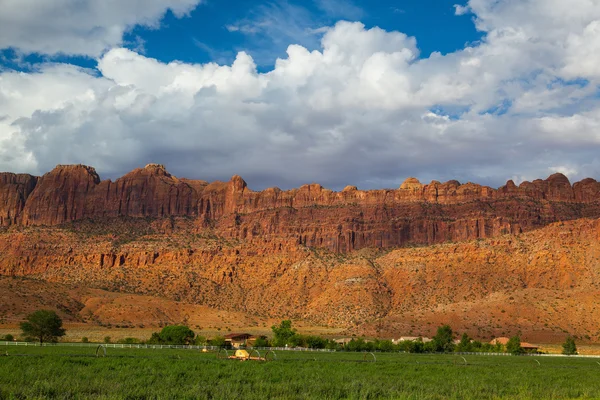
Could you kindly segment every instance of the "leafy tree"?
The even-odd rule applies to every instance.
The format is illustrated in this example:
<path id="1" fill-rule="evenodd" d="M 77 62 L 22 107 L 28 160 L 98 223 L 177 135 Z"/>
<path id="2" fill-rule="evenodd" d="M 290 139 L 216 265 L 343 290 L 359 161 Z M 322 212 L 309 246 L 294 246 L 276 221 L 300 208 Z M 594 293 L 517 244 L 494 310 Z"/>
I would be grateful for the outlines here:
<path id="1" fill-rule="evenodd" d="M 194 341 L 195 345 L 205 345 L 207 342 L 207 338 L 203 336 L 199 335 L 197 335 Z"/>
<path id="2" fill-rule="evenodd" d="M 273 344 L 276 346 L 284 346 L 290 343 L 291 339 L 296 335 L 296 330 L 292 328 L 292 324 L 291 320 L 282 320 L 279 326 L 275 325 L 272 326 L 271 329 L 274 335 Z"/>
<path id="3" fill-rule="evenodd" d="M 265 336 L 258 336 L 260 337 L 256 338 L 253 344 L 253 347 L 270 347 L 270 343 L 269 342 Z"/>
<path id="4" fill-rule="evenodd" d="M 287 342 L 287 344 L 293 347 L 307 347 L 307 337 L 304 336 L 299 334 L 295 334 L 291 336 Z"/>
<path id="5" fill-rule="evenodd" d="M 390 352 L 394 351 L 394 346 L 391 340 L 379 340 L 375 342 L 375 343 L 377 350 L 384 352 Z"/>
<path id="6" fill-rule="evenodd" d="M 437 352 L 451 352 L 454 350 L 453 335 L 453 331 L 449 325 L 444 325 L 439 327 L 436 334 L 433 338 L 432 345 L 433 343 L 433 350 Z"/>
<path id="7" fill-rule="evenodd" d="M 425 344 L 422 339 L 423 338 L 419 338 L 416 340 L 406 340 L 402 341 L 397 344 L 397 350 L 402 351 L 410 353 L 423 353 L 425 350 Z"/>
<path id="8" fill-rule="evenodd" d="M 514 355 L 518 355 L 523 354 L 524 350 L 521 346 L 521 342 L 519 334 L 510 338 L 506 345 L 506 351 Z"/>
<path id="9" fill-rule="evenodd" d="M 7 341 L 12 341 L 14 340 L 14 336 L 10 334 L 8 334 L 4 336 L 4 340 Z"/>
<path id="10" fill-rule="evenodd" d="M 158 332 L 153 332 L 150 339 L 145 343 L 150 344 L 161 344 L 162 342 L 160 335 Z M 109 342 L 106 342 L 106 337 L 105 339 L 105 343 L 109 343 L 110 342 L 110 338 L 109 337 Z"/>
<path id="11" fill-rule="evenodd" d="M 161 343 L 177 345 L 186 345 L 194 342 L 195 333 L 188 327 L 183 325 L 168 325 L 163 328 L 159 334 L 160 342 Z"/>
<path id="12" fill-rule="evenodd" d="M 345 346 L 346 351 L 351 351 L 355 352 L 364 351 L 367 349 L 367 344 L 363 338 L 354 338 L 348 342 Z"/>
<path id="13" fill-rule="evenodd" d="M 327 340 L 319 336 L 307 336 L 306 339 L 306 343 L 308 348 L 317 349 L 324 349 L 327 345 Z"/>
<path id="14" fill-rule="evenodd" d="M 220 347 L 224 347 L 228 344 L 223 336 L 217 336 L 208 341 L 210 345 Z"/>
<path id="15" fill-rule="evenodd" d="M 567 355 L 574 355 L 578 354 L 577 349 L 574 338 L 573 337 L 569 335 L 566 339 L 562 346 L 563 347 L 562 354 Z"/>
<path id="16" fill-rule="evenodd" d="M 82 337 L 82 343 L 89 343 L 89 341 L 88 337 Z"/>
<path id="17" fill-rule="evenodd" d="M 469 352 L 473 351 L 473 344 L 471 343 L 471 339 L 468 335 L 467 333 L 463 333 L 461 340 L 457 346 L 456 347 L 456 351 L 459 352 Z"/>
<path id="18" fill-rule="evenodd" d="M 109 344 L 107 343 L 111 343 L 111 338 L 110 336 L 106 336 L 105 338 L 104 336 L 104 343 Z"/>
<path id="19" fill-rule="evenodd" d="M 64 336 L 66 332 L 62 327 L 62 320 L 54 311 L 48 310 L 39 310 L 32 313 L 27 316 L 27 321 L 20 324 L 24 336 L 34 337 L 38 339 L 41 345 L 44 341 L 51 342 L 55 342 L 60 337 Z"/>
<path id="20" fill-rule="evenodd" d="M 333 350 L 341 350 L 343 349 L 343 345 L 339 343 L 332 339 L 328 339 L 326 345 L 326 349 Z"/>

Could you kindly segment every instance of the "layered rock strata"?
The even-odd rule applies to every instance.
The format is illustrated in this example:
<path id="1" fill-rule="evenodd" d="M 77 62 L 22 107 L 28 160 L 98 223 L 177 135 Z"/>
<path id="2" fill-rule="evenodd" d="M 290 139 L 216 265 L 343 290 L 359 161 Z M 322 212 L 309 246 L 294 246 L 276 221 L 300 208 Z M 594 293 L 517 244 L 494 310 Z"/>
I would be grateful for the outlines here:
<path id="1" fill-rule="evenodd" d="M 309 247 L 320 247 L 341 253 L 368 247 L 389 248 L 408 245 L 420 245 L 491 237 L 506 233 L 518 233 L 541 227 L 553 222 L 588 217 L 600 217 L 600 183 L 590 178 L 572 185 L 563 174 L 554 174 L 547 179 L 524 182 L 517 186 L 511 181 L 497 189 L 471 183 L 461 184 L 457 181 L 422 183 L 410 177 L 397 189 L 362 191 L 351 185 L 340 192 L 330 191 L 315 183 L 287 191 L 271 188 L 261 191 L 251 191 L 241 177 L 235 176 L 228 182 L 208 182 L 197 180 L 180 179 L 168 173 L 163 165 L 151 164 L 143 168 L 137 169 L 114 181 L 101 179 L 93 168 L 81 165 L 60 166 L 41 177 L 0 173 L 0 226 L 14 226 L 59 225 L 85 219 L 95 220 L 119 217 L 149 218 L 192 217 L 203 227 L 213 229 L 221 236 L 243 240 L 250 238 L 284 238 Z"/>

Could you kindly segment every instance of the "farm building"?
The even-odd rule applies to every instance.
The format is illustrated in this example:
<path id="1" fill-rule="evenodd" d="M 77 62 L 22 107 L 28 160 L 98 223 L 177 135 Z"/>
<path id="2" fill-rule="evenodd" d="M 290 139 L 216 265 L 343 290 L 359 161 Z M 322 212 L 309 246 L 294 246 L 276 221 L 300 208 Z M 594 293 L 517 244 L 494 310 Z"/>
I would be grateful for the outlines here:
<path id="1" fill-rule="evenodd" d="M 233 333 L 225 335 L 225 342 L 234 348 L 245 347 L 249 345 L 252 345 L 256 338 L 254 335 L 247 333 Z"/>
<path id="2" fill-rule="evenodd" d="M 521 347 L 524 351 L 533 353 L 538 352 L 539 348 L 538 346 L 525 342 L 521 342 Z M 494 345 L 499 344 L 506 346 L 506 345 L 510 339 L 506 337 L 501 337 L 493 339 L 490 343 L 490 344 Z"/>
<path id="3" fill-rule="evenodd" d="M 345 346 L 347 344 L 354 339 L 352 338 L 340 338 L 338 339 L 334 339 L 334 342 L 341 345 Z"/>
<path id="4" fill-rule="evenodd" d="M 495 345 L 499 344 L 505 346 L 508 342 L 510 339 L 506 337 L 498 337 L 500 338 L 495 338 L 490 341 L 490 344 Z"/>
<path id="5" fill-rule="evenodd" d="M 397 339 L 392 339 L 392 343 L 395 344 L 397 344 L 404 341 L 417 341 L 420 339 L 423 343 L 427 343 L 432 341 L 433 340 L 427 337 L 401 337 Z"/>

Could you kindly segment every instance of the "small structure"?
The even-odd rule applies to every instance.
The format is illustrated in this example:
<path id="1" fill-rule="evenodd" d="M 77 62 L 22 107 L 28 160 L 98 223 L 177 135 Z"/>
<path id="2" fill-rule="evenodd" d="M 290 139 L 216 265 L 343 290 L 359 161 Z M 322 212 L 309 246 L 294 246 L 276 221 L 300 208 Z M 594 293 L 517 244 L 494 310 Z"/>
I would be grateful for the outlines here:
<path id="1" fill-rule="evenodd" d="M 534 345 L 526 342 L 521 342 L 521 348 L 527 353 L 537 353 L 539 350 L 539 346 Z M 506 337 L 498 337 L 500 338 L 495 338 L 489 342 L 491 343 L 489 344 L 495 345 L 499 344 L 505 346 L 506 346 L 510 339 Z"/>
<path id="2" fill-rule="evenodd" d="M 506 337 L 498 337 L 500 338 L 495 338 L 490 341 L 490 344 L 494 345 L 498 345 L 499 344 L 504 346 L 508 343 L 510 339 Z"/>
<path id="3" fill-rule="evenodd" d="M 539 351 L 539 346 L 525 342 L 521 342 L 521 348 L 527 353 L 538 353 Z"/>
<path id="4" fill-rule="evenodd" d="M 341 338 L 337 339 L 334 339 L 334 342 L 340 345 L 344 346 L 351 342 L 354 339 L 352 338 Z"/>
<path id="5" fill-rule="evenodd" d="M 433 340 L 427 337 L 414 337 L 410 336 L 412 337 L 401 337 L 397 339 L 392 339 L 392 343 L 396 345 L 397 344 L 404 341 L 413 341 L 413 342 L 421 340 L 423 343 L 427 343 L 432 341 Z"/>
<path id="6" fill-rule="evenodd" d="M 255 336 L 248 333 L 233 333 L 225 335 L 225 340 L 226 344 L 233 348 L 245 347 L 253 344 L 256 339 Z"/>
<path id="7" fill-rule="evenodd" d="M 230 356 L 228 350 L 225 348 L 221 348 L 217 354 L 217 359 L 223 360 L 254 361 L 272 361 L 277 359 L 276 355 L 271 349 L 266 353 L 264 357 L 262 357 L 258 350 L 254 349 L 249 352 L 247 350 L 241 349 L 236 350 L 234 355 Z"/>

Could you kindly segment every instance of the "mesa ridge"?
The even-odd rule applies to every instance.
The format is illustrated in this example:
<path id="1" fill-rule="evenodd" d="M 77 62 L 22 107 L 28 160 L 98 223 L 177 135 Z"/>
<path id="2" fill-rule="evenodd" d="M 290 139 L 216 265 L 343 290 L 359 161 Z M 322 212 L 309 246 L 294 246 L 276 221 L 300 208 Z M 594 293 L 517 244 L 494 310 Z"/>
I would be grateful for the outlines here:
<path id="1" fill-rule="evenodd" d="M 0 173 L 0 226 L 54 226 L 86 219 L 98 220 L 123 217 L 152 218 L 191 217 L 204 227 L 211 227 L 222 236 L 241 240 L 254 237 L 283 237 L 309 247 L 319 247 L 342 253 L 368 247 L 389 248 L 493 237 L 507 233 L 515 234 L 542 227 L 554 222 L 589 217 L 600 217 L 600 183 L 590 178 L 571 184 L 566 176 L 557 173 L 544 180 L 540 179 L 515 185 L 511 180 L 498 189 L 471 183 L 461 184 L 457 181 L 421 183 L 415 178 L 408 178 L 399 188 L 362 191 L 350 185 L 340 192 L 335 192 L 315 183 L 284 191 L 276 187 L 254 192 L 240 176 L 235 175 L 227 182 L 210 182 L 174 177 L 161 164 L 149 164 L 143 168 L 136 169 L 116 180 L 101 180 L 94 168 L 82 165 L 60 165 L 41 177 L 24 174 Z"/>

